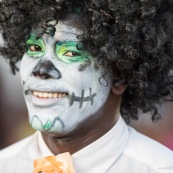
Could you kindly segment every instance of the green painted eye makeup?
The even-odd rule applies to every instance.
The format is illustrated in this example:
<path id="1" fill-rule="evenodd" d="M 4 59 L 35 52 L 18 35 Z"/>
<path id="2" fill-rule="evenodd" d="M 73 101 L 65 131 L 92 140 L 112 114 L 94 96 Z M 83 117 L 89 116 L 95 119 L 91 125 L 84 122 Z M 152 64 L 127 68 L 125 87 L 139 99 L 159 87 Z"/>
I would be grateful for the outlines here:
<path id="1" fill-rule="evenodd" d="M 56 51 L 56 56 L 64 62 L 67 63 L 84 62 L 89 60 L 87 59 L 91 58 L 90 57 L 88 53 L 86 51 L 80 50 L 77 48 L 77 44 L 79 44 L 78 42 L 74 42 L 68 41 L 70 42 L 60 42 L 56 43 L 56 48 L 55 53 Z"/>
<path id="2" fill-rule="evenodd" d="M 82 62 L 86 62 L 90 59 L 90 55 L 85 51 L 83 50 L 79 50 L 77 47 L 79 43 L 77 42 L 71 41 L 67 41 L 69 42 L 57 42 L 55 45 L 55 52 L 57 59 L 59 59 L 65 63 L 70 64 L 68 63 Z M 31 57 L 35 57 L 35 58 L 43 56 L 46 50 L 44 42 L 42 38 L 37 39 L 35 35 L 33 34 L 32 33 L 30 37 L 27 41 L 27 45 L 28 49 L 26 53 Z"/>
<path id="3" fill-rule="evenodd" d="M 26 52 L 29 56 L 34 57 L 39 57 L 43 56 L 45 52 L 45 48 L 44 44 L 43 39 L 39 38 L 38 40 L 34 34 L 31 34 L 30 38 L 29 39 L 28 41 L 27 39 L 27 43 L 28 51 Z"/>

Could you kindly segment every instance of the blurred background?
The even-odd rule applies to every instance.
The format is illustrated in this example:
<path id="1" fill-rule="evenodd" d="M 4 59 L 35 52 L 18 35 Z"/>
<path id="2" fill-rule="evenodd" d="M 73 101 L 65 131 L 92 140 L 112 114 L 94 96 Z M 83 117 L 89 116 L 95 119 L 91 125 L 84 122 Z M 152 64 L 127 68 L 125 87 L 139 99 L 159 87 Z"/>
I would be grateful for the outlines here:
<path id="1" fill-rule="evenodd" d="M 14 76 L 11 72 L 10 68 L 7 62 L 0 56 L 0 149 L 1 149 L 12 144 L 35 132 L 29 125 L 28 120 L 27 111 L 22 92 L 23 90 L 21 85 L 19 73 Z M 156 140 L 169 148 L 173 151 L 173 100 L 163 104 L 159 107 L 159 111 L 162 116 L 162 119 L 154 123 L 151 120 L 151 116 L 148 114 L 141 114 L 138 121 L 131 121 L 130 125 L 140 132 Z M 173 70 L 170 74 L 170 78 L 172 81 L 172 87 L 173 85 Z M 3 44 L 2 39 L 0 34 L 0 45 Z M 169 95 L 167 99 L 172 100 L 173 94 L 172 95 L 172 99 Z"/>
<path id="2" fill-rule="evenodd" d="M 17 73 L 14 77 L 11 72 L 9 66 L 5 60 L 3 60 L 0 56 L 0 149 L 1 149 L 33 133 L 34 132 L 30 127 L 28 121 L 27 112 L 22 92 L 22 89 L 20 81 L 19 73 Z"/>

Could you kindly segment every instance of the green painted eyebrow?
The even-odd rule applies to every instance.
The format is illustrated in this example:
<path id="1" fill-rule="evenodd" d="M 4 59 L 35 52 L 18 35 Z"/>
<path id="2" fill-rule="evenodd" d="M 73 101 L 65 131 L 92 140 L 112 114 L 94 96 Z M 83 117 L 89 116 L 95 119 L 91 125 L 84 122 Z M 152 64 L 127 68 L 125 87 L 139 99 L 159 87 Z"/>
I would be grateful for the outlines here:
<path id="1" fill-rule="evenodd" d="M 68 41 L 66 42 L 57 42 L 56 45 L 55 52 L 57 57 L 63 61 L 63 62 L 67 63 L 84 62 L 88 61 L 92 58 L 90 56 L 86 51 L 78 49 L 79 46 L 80 48 L 80 43 L 78 42 L 72 41 Z M 74 54 L 74 56 L 67 56 L 66 54 L 70 52 Z"/>
<path id="2" fill-rule="evenodd" d="M 44 55 L 45 51 L 45 47 L 44 42 L 42 38 L 38 38 L 38 40 L 36 36 L 37 35 L 31 34 L 29 39 L 28 39 L 26 43 L 27 43 L 28 49 L 28 51 L 26 52 L 29 56 L 34 57 L 40 57 Z M 34 51 L 30 50 L 30 46 L 35 46 L 33 45 L 38 46 L 39 46 L 41 50 L 39 51 Z"/>

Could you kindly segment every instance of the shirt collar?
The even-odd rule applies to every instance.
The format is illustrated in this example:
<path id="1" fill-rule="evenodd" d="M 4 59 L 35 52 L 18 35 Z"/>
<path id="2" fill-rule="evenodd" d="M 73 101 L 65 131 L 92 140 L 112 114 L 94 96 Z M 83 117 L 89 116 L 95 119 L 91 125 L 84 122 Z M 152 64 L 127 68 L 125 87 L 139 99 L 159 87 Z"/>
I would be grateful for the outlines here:
<path id="1" fill-rule="evenodd" d="M 88 172 L 92 173 L 99 172 L 107 172 L 115 162 L 121 154 L 126 146 L 128 142 L 129 138 L 129 134 L 127 126 L 121 116 L 120 116 L 117 122 L 112 129 L 110 129 L 107 133 L 97 140 L 72 155 L 74 166 L 76 170 L 76 172 L 88 173 Z M 49 149 L 45 143 L 41 135 L 41 133 L 38 133 L 38 142 L 40 153 L 40 155 L 44 157 L 49 155 L 49 156 L 54 154 L 49 150 Z"/>

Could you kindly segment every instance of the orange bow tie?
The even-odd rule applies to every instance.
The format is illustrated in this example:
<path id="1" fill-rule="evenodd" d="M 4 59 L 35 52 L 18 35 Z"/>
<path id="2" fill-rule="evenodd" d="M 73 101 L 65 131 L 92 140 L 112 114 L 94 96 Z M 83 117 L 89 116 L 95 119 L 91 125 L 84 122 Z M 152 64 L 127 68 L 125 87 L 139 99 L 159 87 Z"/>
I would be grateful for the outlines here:
<path id="1" fill-rule="evenodd" d="M 56 156 L 50 156 L 39 159 L 36 159 L 34 162 L 34 172 L 32 173 L 77 173 L 72 165 L 72 158 L 70 154 L 68 153 L 64 153 Z"/>

